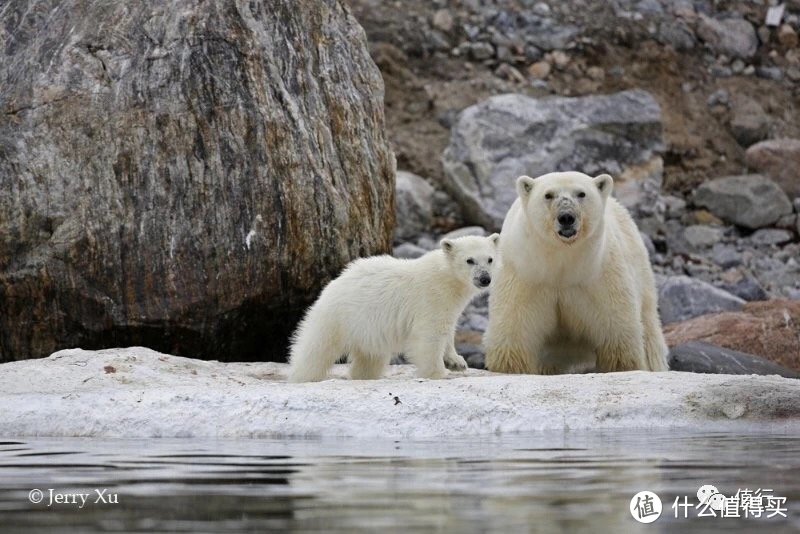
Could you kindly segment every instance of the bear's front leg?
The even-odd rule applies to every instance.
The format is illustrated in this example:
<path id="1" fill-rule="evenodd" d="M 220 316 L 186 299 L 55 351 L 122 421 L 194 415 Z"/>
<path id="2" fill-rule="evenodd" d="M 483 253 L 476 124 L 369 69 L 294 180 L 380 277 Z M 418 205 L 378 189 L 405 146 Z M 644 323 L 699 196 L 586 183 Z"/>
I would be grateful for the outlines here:
<path id="1" fill-rule="evenodd" d="M 545 290 L 531 290 L 524 284 L 517 281 L 515 276 L 504 273 L 503 277 L 490 295 L 489 326 L 484 336 L 484 343 L 486 350 L 486 368 L 493 372 L 517 374 L 539 374 L 546 371 L 541 362 L 542 353 L 547 335 L 554 331 L 557 325 L 553 300 Z"/>
<path id="2" fill-rule="evenodd" d="M 639 329 L 627 329 L 622 331 L 615 332 L 614 336 L 603 341 L 597 349 L 597 363 L 596 367 L 598 372 L 610 372 L 640 370 L 648 370 L 642 366 L 645 362 L 643 332 Z"/>
<path id="3" fill-rule="evenodd" d="M 468 365 L 464 358 L 455 351 L 453 336 L 451 336 L 448 341 L 443 357 L 444 364 L 446 368 L 452 371 L 462 372 L 467 370 Z"/>
<path id="4" fill-rule="evenodd" d="M 413 335 L 408 349 L 405 354 L 409 361 L 415 365 L 417 369 L 417 376 L 421 378 L 437 379 L 444 378 L 447 373 L 442 355 L 443 354 L 447 344 L 446 336 L 427 333 L 422 333 L 418 335 Z"/>

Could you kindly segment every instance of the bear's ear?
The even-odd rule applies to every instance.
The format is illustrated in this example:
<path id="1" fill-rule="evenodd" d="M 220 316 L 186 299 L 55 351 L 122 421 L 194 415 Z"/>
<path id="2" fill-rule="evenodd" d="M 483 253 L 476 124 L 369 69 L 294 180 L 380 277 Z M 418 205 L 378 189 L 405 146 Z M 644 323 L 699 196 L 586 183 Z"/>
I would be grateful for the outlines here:
<path id="1" fill-rule="evenodd" d="M 489 238 L 495 246 L 495 247 L 498 246 L 500 238 L 500 234 L 496 233 L 495 233 L 491 235 L 490 234 Z"/>
<path id="2" fill-rule="evenodd" d="M 517 178 L 516 185 L 517 192 L 519 197 L 525 199 L 529 197 L 532 190 L 534 186 L 534 179 L 525 175 L 523 175 Z"/>
<path id="3" fill-rule="evenodd" d="M 610 175 L 606 174 L 601 174 L 592 179 L 598 189 L 605 200 L 609 197 L 613 189 L 613 179 Z"/>
<path id="4" fill-rule="evenodd" d="M 443 239 L 440 243 L 440 245 L 441 249 L 446 253 L 444 254 L 450 255 L 454 252 L 455 248 L 455 245 L 452 240 L 448 239 Z"/>

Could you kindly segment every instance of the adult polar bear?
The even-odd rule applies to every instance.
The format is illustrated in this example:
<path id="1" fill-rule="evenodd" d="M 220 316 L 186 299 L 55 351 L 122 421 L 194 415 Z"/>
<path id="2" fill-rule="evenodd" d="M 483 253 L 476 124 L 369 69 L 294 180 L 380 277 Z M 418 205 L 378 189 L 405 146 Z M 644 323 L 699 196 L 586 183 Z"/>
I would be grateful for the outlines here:
<path id="1" fill-rule="evenodd" d="M 614 181 L 607 173 L 594 178 L 578 172 L 559 172 L 532 178 L 523 175 L 517 179 L 517 198 L 505 218 L 501 232 L 500 249 L 503 260 L 490 295 L 488 328 L 484 338 L 487 368 L 494 372 L 549 374 L 568 372 L 581 364 L 593 364 L 598 371 L 667 370 L 667 349 L 657 311 L 657 294 L 647 252 L 636 227 L 626 209 L 610 196 Z"/>

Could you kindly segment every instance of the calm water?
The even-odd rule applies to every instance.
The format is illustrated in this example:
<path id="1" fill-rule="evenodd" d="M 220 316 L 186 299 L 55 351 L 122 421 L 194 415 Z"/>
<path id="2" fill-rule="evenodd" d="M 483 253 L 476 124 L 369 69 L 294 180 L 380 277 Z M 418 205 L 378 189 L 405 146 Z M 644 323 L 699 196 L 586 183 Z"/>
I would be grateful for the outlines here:
<path id="1" fill-rule="evenodd" d="M 800 532 L 800 440 L 797 435 L 773 434 L 626 433 L 555 433 L 439 441 L 293 440 L 251 441 L 169 440 L 5 439 L 0 446 L 0 530 L 9 532 L 100 531 L 141 532 L 223 532 L 285 530 L 356 531 L 361 530 L 443 532 L 657 532 L 727 531 Z M 676 496 L 686 496 L 695 505 L 697 489 L 711 483 L 728 496 L 740 488 L 770 488 L 775 496 L 787 497 L 788 519 L 697 518 L 695 509 L 689 510 L 690 519 L 675 519 L 672 504 Z M 636 524 L 629 511 L 630 498 L 639 490 L 653 490 L 663 501 L 662 515 L 654 524 Z M 50 488 L 57 494 L 90 493 L 85 505 L 66 503 L 48 505 Z M 28 498 L 32 489 L 42 489 L 42 502 L 34 505 Z M 96 489 L 105 490 L 104 499 L 114 502 L 97 502 Z"/>

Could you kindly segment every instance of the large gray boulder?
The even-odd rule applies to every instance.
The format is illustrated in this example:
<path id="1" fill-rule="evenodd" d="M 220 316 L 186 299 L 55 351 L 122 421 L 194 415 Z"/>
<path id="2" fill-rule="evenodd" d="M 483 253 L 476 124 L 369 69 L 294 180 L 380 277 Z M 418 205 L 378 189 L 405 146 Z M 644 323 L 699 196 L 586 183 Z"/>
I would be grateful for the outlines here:
<path id="1" fill-rule="evenodd" d="M 697 26 L 697 34 L 713 52 L 746 59 L 751 57 L 756 53 L 758 46 L 758 36 L 752 24 L 743 18 L 738 17 L 714 18 L 701 14 Z"/>
<path id="2" fill-rule="evenodd" d="M 682 321 L 706 314 L 724 311 L 736 311 L 741 310 L 746 301 L 706 282 L 686 276 L 657 277 L 660 317 L 664 324 Z"/>
<path id="3" fill-rule="evenodd" d="M 792 204 L 786 195 L 777 184 L 765 176 L 754 174 L 722 177 L 704 183 L 695 191 L 694 202 L 698 206 L 707 208 L 715 215 L 729 222 L 751 229 L 756 229 L 771 225 L 778 221 L 781 217 L 792 213 Z"/>
<path id="4" fill-rule="evenodd" d="M 671 348 L 669 355 L 669 368 L 673 371 L 735 375 L 777 375 L 789 378 L 800 378 L 800 373 L 787 368 L 755 355 L 716 346 L 702 342 L 690 342 Z"/>
<path id="5" fill-rule="evenodd" d="M 394 223 L 394 159 L 384 134 L 382 79 L 368 53 L 364 32 L 341 2 L 334 0 L 144 0 L 133 2 L 32 0 L 7 2 L 0 9 L 0 349 L 0 361 L 45 356 L 58 348 L 78 346 L 143 345 L 169 352 L 221 359 L 284 358 L 287 335 L 320 288 L 355 256 L 389 251 Z"/>
<path id="6" fill-rule="evenodd" d="M 603 96 L 536 99 L 517 94 L 509 94 L 492 97 L 463 111 L 451 132 L 451 140 L 442 157 L 446 177 L 445 186 L 462 207 L 468 222 L 499 230 L 506 212 L 516 197 L 514 181 L 520 174 L 535 176 L 554 171 L 578 170 L 588 174 L 611 173 L 619 182 L 619 192 L 625 191 L 625 178 L 629 175 L 632 180 L 656 183 L 647 187 L 652 195 L 657 193 L 661 176 L 661 161 L 657 154 L 664 149 L 660 106 L 648 92 L 634 90 Z M 634 194 L 635 202 L 641 202 L 643 198 Z"/>
<path id="7" fill-rule="evenodd" d="M 406 241 L 417 237 L 424 232 L 430 231 L 433 217 L 433 202 L 434 188 L 421 177 L 413 173 L 404 171 L 398 171 L 396 177 L 396 214 L 395 241 Z"/>

